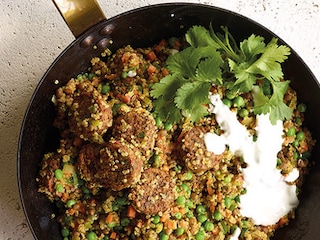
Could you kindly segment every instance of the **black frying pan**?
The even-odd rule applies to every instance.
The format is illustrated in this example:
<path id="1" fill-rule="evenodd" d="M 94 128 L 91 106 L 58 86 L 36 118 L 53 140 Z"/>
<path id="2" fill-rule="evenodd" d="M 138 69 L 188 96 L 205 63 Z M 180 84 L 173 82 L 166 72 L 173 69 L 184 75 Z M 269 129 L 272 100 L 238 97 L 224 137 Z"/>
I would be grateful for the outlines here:
<path id="1" fill-rule="evenodd" d="M 51 98 L 57 88 L 65 84 L 70 78 L 87 69 L 91 58 L 98 55 L 107 47 L 113 51 L 125 45 L 129 44 L 135 47 L 144 47 L 153 45 L 162 39 L 174 36 L 182 36 L 189 27 L 196 24 L 208 27 L 210 21 L 215 26 L 226 25 L 239 42 L 253 33 L 264 36 L 267 41 L 276 36 L 264 27 L 249 19 L 232 12 L 211 6 L 196 4 L 178 3 L 174 4 L 166 4 L 154 5 L 127 12 L 107 20 L 103 18 L 82 34 L 73 32 L 80 35 L 70 44 L 51 65 L 37 86 L 27 110 L 22 124 L 18 150 L 18 177 L 20 194 L 23 208 L 31 230 L 35 238 L 43 240 L 50 239 L 62 239 L 57 222 L 52 217 L 58 209 L 47 200 L 46 196 L 37 192 L 37 186 L 36 179 L 43 153 L 55 150 L 57 145 L 58 135 L 52 124 L 54 116 L 54 110 Z M 299 207 L 296 213 L 296 219 L 291 221 L 289 225 L 277 231 L 274 239 L 304 239 L 308 240 L 319 239 L 320 213 L 320 168 L 317 162 L 320 153 L 318 144 L 314 151 L 312 159 L 315 163 L 303 189 Z M 319 85 L 312 73 L 294 50 L 284 65 L 285 78 L 291 80 L 293 88 L 298 92 L 299 100 L 307 104 L 306 124 L 313 133 L 314 138 L 320 141 L 320 93 Z M 280 39 L 281 45 L 285 43 Z"/>

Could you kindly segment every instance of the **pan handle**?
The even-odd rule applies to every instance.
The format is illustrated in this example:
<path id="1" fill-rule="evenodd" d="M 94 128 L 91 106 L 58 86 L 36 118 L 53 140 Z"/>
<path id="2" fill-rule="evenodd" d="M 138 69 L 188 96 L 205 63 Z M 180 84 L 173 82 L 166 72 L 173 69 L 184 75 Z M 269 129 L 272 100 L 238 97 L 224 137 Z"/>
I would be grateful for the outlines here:
<path id="1" fill-rule="evenodd" d="M 52 0 L 62 16 L 73 34 L 76 38 L 91 27 L 100 22 L 106 19 L 106 18 L 99 5 L 96 0 Z"/>

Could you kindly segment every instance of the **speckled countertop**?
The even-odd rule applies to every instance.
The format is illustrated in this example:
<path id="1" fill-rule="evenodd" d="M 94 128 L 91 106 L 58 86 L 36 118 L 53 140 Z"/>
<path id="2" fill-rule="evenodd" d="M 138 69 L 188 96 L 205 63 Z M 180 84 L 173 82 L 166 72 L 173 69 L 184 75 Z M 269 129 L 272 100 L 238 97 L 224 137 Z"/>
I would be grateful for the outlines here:
<path id="1" fill-rule="evenodd" d="M 0 7 L 0 239 L 6 240 L 13 239 L 23 239 L 28 240 L 33 238 L 28 228 L 19 199 L 18 186 L 16 176 L 16 153 L 18 137 L 23 116 L 30 98 L 38 82 L 46 70 L 58 55 L 74 38 L 51 1 L 47 0 L 0 0 Z M 208 0 L 188 1 L 182 2 L 194 2 L 212 5 L 231 10 L 251 18 L 273 31 L 298 52 L 298 53 L 311 69 L 317 78 L 320 79 L 320 0 L 217 0 Z M 151 4 L 174 1 L 152 0 L 116 0 L 108 1 L 98 0 L 107 17 L 111 17 L 128 10 Z"/>

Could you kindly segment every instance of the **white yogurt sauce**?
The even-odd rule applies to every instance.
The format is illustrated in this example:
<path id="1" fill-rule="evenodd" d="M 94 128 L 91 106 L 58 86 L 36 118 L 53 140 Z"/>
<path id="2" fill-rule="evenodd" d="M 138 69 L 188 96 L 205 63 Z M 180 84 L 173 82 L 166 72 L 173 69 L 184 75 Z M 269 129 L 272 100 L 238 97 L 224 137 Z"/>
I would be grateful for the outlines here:
<path id="1" fill-rule="evenodd" d="M 238 240 L 241 233 L 241 232 L 240 228 L 236 228 L 236 229 L 232 235 L 231 235 L 229 240 Z"/>
<path id="2" fill-rule="evenodd" d="M 283 123 L 279 119 L 274 126 L 270 123 L 269 114 L 257 115 L 257 127 L 256 125 L 257 140 L 254 142 L 252 137 L 244 126 L 237 120 L 236 113 L 232 112 L 221 100 L 219 94 L 210 96 L 210 100 L 212 104 L 210 112 L 215 114 L 216 120 L 224 132 L 221 136 L 211 133 L 205 133 L 205 142 L 208 150 L 220 155 L 225 150 L 226 144 L 234 155 L 242 157 L 247 164 L 247 168 L 241 169 L 244 177 L 244 187 L 247 193 L 240 196 L 240 211 L 243 216 L 252 218 L 256 225 L 271 225 L 276 223 L 299 203 L 296 194 L 296 186 L 287 184 L 287 182 L 294 180 L 299 176 L 296 171 L 292 174 L 289 174 L 286 179 L 276 167 L 277 159 L 277 153 L 281 150 L 283 141 Z"/>

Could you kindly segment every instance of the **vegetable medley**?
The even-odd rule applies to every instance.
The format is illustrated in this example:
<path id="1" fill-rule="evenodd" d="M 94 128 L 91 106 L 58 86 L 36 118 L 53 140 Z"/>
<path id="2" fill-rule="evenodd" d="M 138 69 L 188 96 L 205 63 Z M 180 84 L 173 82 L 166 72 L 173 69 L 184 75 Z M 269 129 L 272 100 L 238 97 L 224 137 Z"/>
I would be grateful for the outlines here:
<path id="1" fill-rule="evenodd" d="M 214 114 L 209 111 L 212 107 L 208 95 L 218 95 L 256 142 L 258 136 L 256 130 L 258 114 L 268 114 L 271 123 L 283 122 L 283 144 L 274 163 L 285 179 L 295 170 L 299 175 L 287 183 L 296 186 L 298 195 L 309 166 L 308 158 L 314 144 L 310 132 L 303 125 L 306 105 L 298 102 L 296 93 L 289 85 L 281 69 L 281 64 L 290 54 L 290 48 L 278 44 L 275 38 L 266 44 L 261 36 L 252 35 L 238 44 L 226 28 L 222 28 L 222 34 L 214 32 L 213 27 L 193 26 L 181 40 L 174 37 L 147 48 L 134 48 L 126 46 L 104 56 L 93 58 L 88 72 L 80 74 L 58 89 L 52 99 L 56 109 L 54 125 L 60 132 L 60 140 L 57 151 L 44 154 L 38 179 L 40 191 L 59 207 L 59 215 L 55 217 L 61 225 L 62 239 L 161 239 L 269 239 L 276 229 L 287 224 L 294 215 L 294 208 L 272 225 L 256 225 L 254 220 L 241 214 L 241 196 L 246 194 L 243 171 L 249 164 L 240 156 L 232 152 L 227 146 L 221 154 L 208 150 L 204 137 L 208 132 L 220 136 L 226 131 L 218 123 Z"/>

